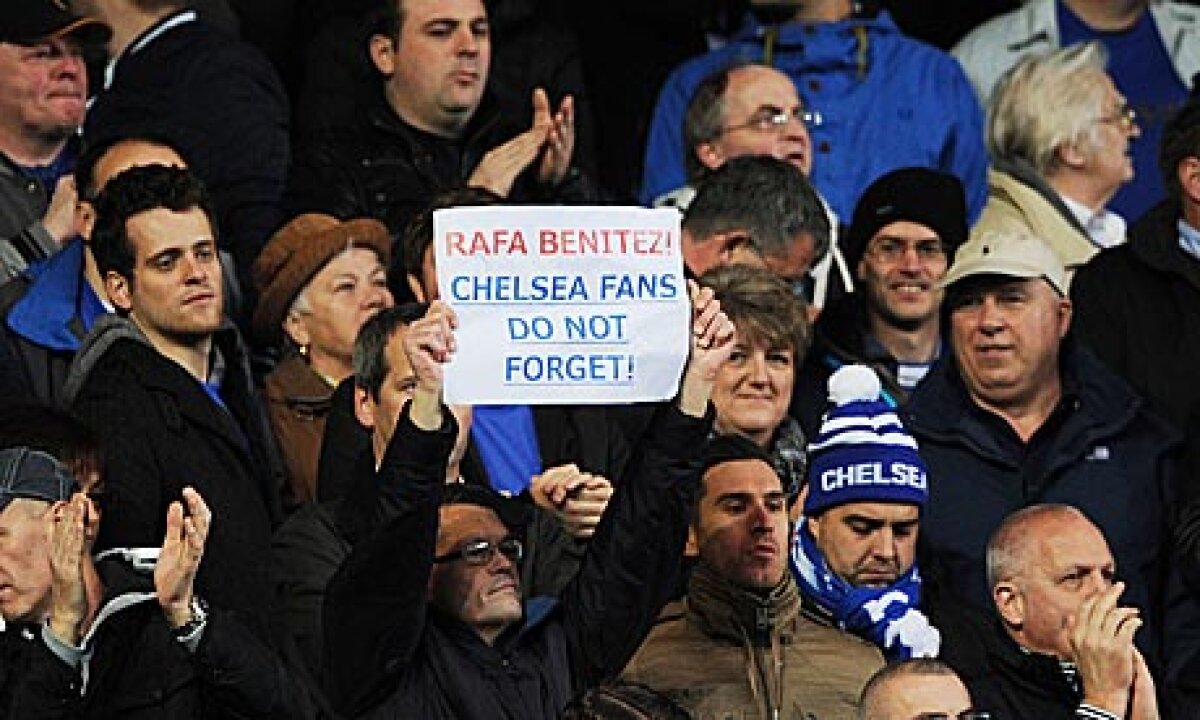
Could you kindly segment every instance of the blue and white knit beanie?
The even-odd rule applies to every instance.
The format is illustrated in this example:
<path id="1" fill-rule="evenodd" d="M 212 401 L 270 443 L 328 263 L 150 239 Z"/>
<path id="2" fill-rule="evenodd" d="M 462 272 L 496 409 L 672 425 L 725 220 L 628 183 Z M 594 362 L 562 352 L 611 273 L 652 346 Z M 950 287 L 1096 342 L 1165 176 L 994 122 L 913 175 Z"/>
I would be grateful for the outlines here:
<path id="1" fill-rule="evenodd" d="M 862 365 L 847 365 L 838 369 L 829 379 L 829 400 L 836 405 L 827 413 L 817 437 L 809 446 L 808 494 L 804 506 L 804 515 L 814 517 L 832 507 L 853 502 L 890 502 L 914 504 L 923 507 L 927 498 L 927 478 L 926 467 L 918 454 L 916 442 L 903 426 L 894 411 L 881 397 L 881 382 L 872 370 Z"/>

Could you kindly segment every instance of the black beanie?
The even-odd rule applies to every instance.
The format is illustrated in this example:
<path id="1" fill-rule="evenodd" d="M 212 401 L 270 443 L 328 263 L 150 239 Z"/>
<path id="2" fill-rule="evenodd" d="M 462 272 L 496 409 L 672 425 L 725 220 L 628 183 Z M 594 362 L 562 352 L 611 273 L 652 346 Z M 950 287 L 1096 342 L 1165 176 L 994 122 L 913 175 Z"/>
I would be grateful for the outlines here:
<path id="1" fill-rule="evenodd" d="M 856 207 L 845 245 L 846 257 L 851 269 L 855 269 L 862 258 L 868 242 L 883 227 L 893 222 L 906 221 L 918 223 L 931 229 L 938 235 L 945 247 L 947 259 L 953 258 L 955 250 L 965 242 L 968 232 L 966 203 L 962 184 L 956 176 L 926 168 L 910 167 L 890 172 L 876 179 L 862 195 Z"/>

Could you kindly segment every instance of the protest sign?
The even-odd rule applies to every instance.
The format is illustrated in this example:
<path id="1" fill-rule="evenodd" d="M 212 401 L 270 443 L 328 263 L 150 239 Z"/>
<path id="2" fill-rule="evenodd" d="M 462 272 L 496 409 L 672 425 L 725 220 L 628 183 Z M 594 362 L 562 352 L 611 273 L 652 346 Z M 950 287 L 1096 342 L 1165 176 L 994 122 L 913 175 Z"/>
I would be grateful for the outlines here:
<path id="1" fill-rule="evenodd" d="M 508 206 L 441 209 L 434 214 L 434 247 L 440 297 L 458 313 L 458 351 L 446 368 L 446 402 L 473 404 L 559 404 L 652 401 L 674 397 L 689 347 L 689 298 L 682 270 L 679 213 L 673 209 Z"/>

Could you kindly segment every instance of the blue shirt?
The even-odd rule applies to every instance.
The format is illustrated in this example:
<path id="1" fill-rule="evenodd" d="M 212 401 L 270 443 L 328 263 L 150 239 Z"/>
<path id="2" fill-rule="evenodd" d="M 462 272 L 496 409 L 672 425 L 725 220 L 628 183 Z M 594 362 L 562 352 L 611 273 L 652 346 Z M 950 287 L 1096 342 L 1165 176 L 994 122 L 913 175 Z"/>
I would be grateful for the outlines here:
<path id="1" fill-rule="evenodd" d="M 1132 140 L 1131 147 L 1135 178 L 1123 186 L 1107 206 L 1132 223 L 1164 198 L 1165 191 L 1157 163 L 1157 154 L 1165 125 L 1187 99 L 1188 88 L 1177 75 L 1151 14 L 1147 9 L 1132 28 L 1119 31 L 1098 31 L 1086 25 L 1060 0 L 1057 5 L 1060 40 L 1063 47 L 1076 43 L 1097 40 L 1103 44 L 1109 53 L 1108 73 L 1117 87 L 1137 113 L 1141 136 Z"/>
<path id="2" fill-rule="evenodd" d="M 493 489 L 503 494 L 512 495 L 520 494 L 529 486 L 531 478 L 543 470 L 538 441 L 531 408 L 525 405 L 511 406 L 479 405 L 474 407 L 471 431 L 472 440 L 478 450 Z"/>

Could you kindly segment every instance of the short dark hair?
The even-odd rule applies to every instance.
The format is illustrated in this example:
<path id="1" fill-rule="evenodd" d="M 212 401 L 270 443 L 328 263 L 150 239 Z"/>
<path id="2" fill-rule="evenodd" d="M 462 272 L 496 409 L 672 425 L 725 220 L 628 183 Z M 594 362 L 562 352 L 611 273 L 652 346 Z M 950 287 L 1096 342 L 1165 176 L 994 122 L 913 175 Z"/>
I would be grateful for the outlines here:
<path id="1" fill-rule="evenodd" d="M 124 135 L 116 135 L 102 139 L 89 145 L 77 160 L 74 175 L 80 200 L 94 201 L 100 190 L 95 184 L 95 171 L 98 164 L 113 148 L 126 143 L 143 143 L 162 147 L 173 151 L 188 163 L 187 159 L 173 141 L 164 134 L 148 133 L 134 136 Z"/>
<path id="2" fill-rule="evenodd" d="M 1164 129 L 1159 151 L 1159 165 L 1167 192 L 1172 199 L 1181 200 L 1183 191 L 1178 178 L 1178 166 L 1184 160 L 1190 157 L 1200 158 L 1200 101 L 1192 101 L 1179 110 L 1168 123 Z"/>
<path id="3" fill-rule="evenodd" d="M 5 404 L 0 408 L 0 448 L 26 447 L 47 453 L 68 467 L 79 481 L 85 481 L 91 472 L 102 473 L 104 460 L 100 438 L 89 426 L 65 410 L 42 403 L 25 401 Z"/>
<path id="4" fill-rule="evenodd" d="M 150 165 L 130 168 L 114 176 L 96 198 L 95 205 L 96 218 L 91 240 L 91 248 L 100 273 L 116 272 L 132 282 L 134 278 L 135 253 L 129 242 L 127 223 L 130 218 L 140 213 L 160 208 L 180 212 L 198 208 L 207 216 L 215 238 L 218 232 L 212 201 L 202 182 L 188 169 L 159 165 Z"/>
<path id="5" fill-rule="evenodd" d="M 391 369 L 388 364 L 386 350 L 388 343 L 397 330 L 403 326 L 408 326 L 425 315 L 429 305 L 416 303 L 407 303 L 382 310 L 371 318 L 360 328 L 354 344 L 352 359 L 355 386 L 365 390 L 374 401 L 378 402 L 383 384 Z"/>
<path id="6" fill-rule="evenodd" d="M 433 216 L 435 211 L 456 207 L 488 206 L 504 203 L 504 198 L 485 188 L 468 186 L 450 190 L 437 195 L 430 204 L 409 223 L 401 239 L 402 245 L 403 266 L 406 273 L 420 276 L 424 252 L 433 242 Z"/>
<path id="7" fill-rule="evenodd" d="M 715 140 L 721 135 L 725 120 L 725 106 L 724 97 L 734 70 L 749 65 L 749 62 L 737 62 L 723 67 L 704 78 L 696 88 L 687 107 L 683 126 L 685 166 L 688 180 L 693 183 L 699 180 L 709 169 L 700 162 L 695 150 L 698 145 Z"/>
<path id="8" fill-rule="evenodd" d="M 394 43 L 398 43 L 403 25 L 405 15 L 403 7 L 404 0 L 375 0 L 375 6 L 369 13 L 367 19 L 367 25 L 370 37 L 378 35 L 391 39 Z"/>
<path id="9" fill-rule="evenodd" d="M 793 350 L 796 370 L 802 364 L 811 339 L 811 329 L 803 299 L 797 295 L 789 284 L 767 270 L 742 264 L 714 267 L 699 278 L 700 285 L 712 288 L 721 305 L 721 309 L 737 328 L 739 338 L 752 341 L 760 340 L 771 347 L 787 347 Z"/>
<path id="10" fill-rule="evenodd" d="M 828 253 L 830 242 L 830 223 L 821 199 L 801 170 L 788 162 L 765 156 L 746 156 L 729 160 L 699 183 L 696 196 L 683 218 L 683 225 L 700 243 L 716 234 L 738 230 L 747 232 L 755 249 L 764 256 L 786 255 L 798 234 L 807 232 L 814 244 L 814 257 L 818 259 Z"/>

